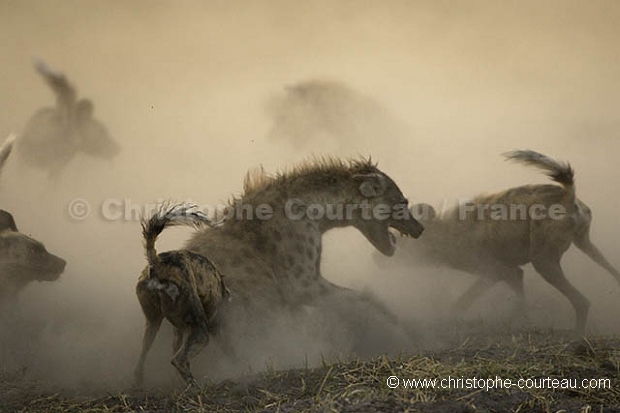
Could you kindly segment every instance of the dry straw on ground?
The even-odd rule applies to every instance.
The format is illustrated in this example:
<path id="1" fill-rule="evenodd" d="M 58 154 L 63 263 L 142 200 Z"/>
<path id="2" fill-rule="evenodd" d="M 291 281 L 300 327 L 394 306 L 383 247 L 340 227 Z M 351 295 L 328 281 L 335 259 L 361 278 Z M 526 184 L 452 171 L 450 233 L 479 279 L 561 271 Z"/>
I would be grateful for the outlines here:
<path id="1" fill-rule="evenodd" d="M 542 331 L 507 336 L 491 341 L 487 338 L 467 338 L 455 349 L 389 358 L 385 356 L 366 361 L 327 363 L 317 368 L 269 372 L 219 383 L 207 383 L 199 391 L 129 390 L 123 393 L 94 396 L 73 396 L 65 391 L 56 391 L 28 378 L 28 373 L 3 374 L 0 384 L 0 410 L 27 412 L 238 412 L 406 412 L 620 412 L 620 338 L 594 338 L 575 343 Z M 389 389 L 385 380 L 392 375 L 404 378 L 478 377 L 527 378 L 611 378 L 611 388 L 590 390 L 510 389 L 483 390 Z"/>

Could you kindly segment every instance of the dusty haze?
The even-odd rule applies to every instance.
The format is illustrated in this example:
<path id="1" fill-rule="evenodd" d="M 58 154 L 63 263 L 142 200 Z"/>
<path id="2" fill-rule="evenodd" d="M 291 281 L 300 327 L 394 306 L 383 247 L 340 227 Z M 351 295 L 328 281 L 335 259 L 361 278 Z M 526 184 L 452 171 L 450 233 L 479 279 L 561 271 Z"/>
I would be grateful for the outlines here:
<path id="1" fill-rule="evenodd" d="M 69 262 L 59 282 L 30 285 L 21 296 L 18 321 L 3 328 L 1 363 L 11 370 L 26 366 L 31 374 L 62 386 L 104 385 L 108 388 L 127 386 L 139 349 L 143 319 L 133 289 L 144 263 L 139 226 L 135 220 L 105 220 L 100 214 L 103 201 L 113 198 L 141 205 L 167 198 L 217 205 L 240 191 L 246 170 L 261 164 L 270 172 L 315 154 L 346 156 L 371 155 L 414 202 L 441 203 L 522 184 L 547 182 L 539 173 L 502 161 L 501 152 L 527 147 L 571 162 L 576 170 L 577 195 L 593 209 L 592 238 L 615 265 L 620 266 L 617 208 L 620 192 L 617 158 L 620 147 L 620 5 L 617 1 L 548 2 L 372 2 L 93 2 L 85 1 L 37 2 L 0 0 L 0 54 L 4 57 L 0 79 L 0 135 L 19 132 L 36 109 L 54 103 L 52 94 L 32 68 L 32 57 L 40 57 L 69 76 L 81 96 L 93 99 L 96 116 L 123 147 L 121 155 L 108 163 L 83 156 L 74 159 L 57 182 L 49 182 L 45 174 L 20 166 L 17 157 L 11 158 L 0 180 L 0 207 L 13 213 L 20 229 L 45 243 L 49 249 Z M 371 245 L 353 229 L 327 233 L 323 251 L 323 275 L 334 283 L 361 290 L 370 289 L 400 315 L 431 335 L 434 322 L 446 322 L 448 308 L 474 277 L 441 269 L 392 267 L 381 271 L 373 264 Z M 347 115 L 347 125 L 365 124 L 360 140 L 313 132 L 302 144 L 273 137 L 273 102 L 282 99 L 286 86 L 321 78 L 345 86 L 370 107 L 358 112 L 358 101 L 337 107 Z M 567 276 L 592 302 L 589 331 L 598 334 L 619 333 L 620 286 L 574 248 L 563 258 Z M 531 317 L 536 326 L 568 328 L 574 323 L 571 306 L 527 266 L 526 289 Z M 468 317 L 493 324 L 507 304 L 508 288 L 498 287 L 473 309 Z M 165 383 L 174 373 L 169 365 L 170 333 L 159 335 L 146 371 Z M 66 207 L 75 197 L 88 200 L 93 213 L 81 222 L 70 218 Z M 189 232 L 172 229 L 159 240 L 158 251 L 180 247 Z M 223 365 L 212 369 L 203 362 L 196 373 L 216 379 L 230 374 Z M 316 362 L 323 343 L 289 343 L 290 347 L 313 348 L 311 364 Z M 283 364 L 305 364 L 297 350 Z M 262 359 L 250 368 L 266 368 Z"/>

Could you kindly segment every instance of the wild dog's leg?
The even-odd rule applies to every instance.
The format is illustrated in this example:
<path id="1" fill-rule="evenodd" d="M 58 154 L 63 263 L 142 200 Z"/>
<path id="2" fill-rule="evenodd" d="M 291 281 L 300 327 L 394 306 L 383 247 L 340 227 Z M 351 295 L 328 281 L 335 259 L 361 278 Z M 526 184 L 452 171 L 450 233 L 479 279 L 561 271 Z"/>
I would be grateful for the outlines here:
<path id="1" fill-rule="evenodd" d="M 576 313 L 576 317 L 575 332 L 578 337 L 584 334 L 590 304 L 589 300 L 578 291 L 566 278 L 560 264 L 559 259 L 539 259 L 531 261 L 537 272 L 548 282 L 561 292 L 571 303 Z"/>
<path id="2" fill-rule="evenodd" d="M 147 318 L 142 344 L 142 348 L 139 360 L 135 369 L 134 372 L 135 381 L 138 386 L 142 385 L 144 378 L 144 365 L 146 358 L 146 356 L 152 345 L 159 329 L 160 328 L 163 317 L 153 318 L 155 319 L 151 319 Z"/>
<path id="3" fill-rule="evenodd" d="M 136 289 L 137 295 L 146 319 L 145 331 L 143 336 L 141 353 L 137 364 L 134 371 L 135 382 L 139 386 L 143 383 L 144 375 L 144 365 L 146 356 L 152 345 L 163 320 L 163 316 L 159 304 L 159 298 L 148 291 L 147 291 L 144 283 L 139 283 Z"/>
<path id="4" fill-rule="evenodd" d="M 183 342 L 184 330 L 176 327 L 174 327 L 173 330 L 173 355 L 177 353 L 181 346 Z"/>
<path id="5" fill-rule="evenodd" d="M 491 277 L 483 275 L 478 278 L 475 283 L 468 288 L 460 297 L 454 305 L 452 309 L 453 314 L 465 311 L 472 305 L 475 300 L 486 292 L 498 282 L 498 278 L 495 276 L 491 276 Z"/>
<path id="6" fill-rule="evenodd" d="M 186 329 L 183 342 L 179 350 L 173 357 L 171 362 L 180 374 L 187 384 L 198 387 L 198 384 L 194 378 L 189 366 L 189 360 L 194 357 L 208 344 L 209 338 L 206 323 L 196 326 L 192 326 Z"/>

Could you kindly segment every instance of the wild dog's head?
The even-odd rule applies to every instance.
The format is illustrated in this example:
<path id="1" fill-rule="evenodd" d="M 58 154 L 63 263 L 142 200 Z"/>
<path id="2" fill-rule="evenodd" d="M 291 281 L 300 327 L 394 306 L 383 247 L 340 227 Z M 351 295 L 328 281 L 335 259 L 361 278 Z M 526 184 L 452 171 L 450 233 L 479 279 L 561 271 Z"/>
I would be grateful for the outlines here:
<path id="1" fill-rule="evenodd" d="M 42 243 L 22 233 L 8 229 L 0 230 L 0 267 L 5 275 L 11 276 L 11 278 L 19 278 L 24 284 L 30 281 L 53 281 L 59 278 L 66 266 L 66 261 L 59 257 L 48 252 Z"/>

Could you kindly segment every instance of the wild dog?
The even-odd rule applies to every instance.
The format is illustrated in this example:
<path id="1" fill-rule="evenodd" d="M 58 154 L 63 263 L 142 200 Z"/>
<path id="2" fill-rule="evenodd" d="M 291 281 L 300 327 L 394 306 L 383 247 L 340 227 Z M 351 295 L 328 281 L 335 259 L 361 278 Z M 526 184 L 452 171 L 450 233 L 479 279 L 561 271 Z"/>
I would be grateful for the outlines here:
<path id="1" fill-rule="evenodd" d="M 19 292 L 29 283 L 33 281 L 55 281 L 64 270 L 66 263 L 63 259 L 48 252 L 42 243 L 18 231 L 12 214 L 0 209 L 0 304 L 15 300 Z M 6 162 L 11 152 L 15 137 L 12 133 L 0 148 L 0 171 Z"/>
<path id="2" fill-rule="evenodd" d="M 222 275 L 207 257 L 186 249 L 171 251 L 159 254 L 155 251 L 155 242 L 160 233 L 169 226 L 184 225 L 199 227 L 212 224 L 210 219 L 193 205 L 185 204 L 163 205 L 155 215 L 142 221 L 142 233 L 144 238 L 146 255 L 148 264 L 142 272 L 136 288 L 136 293 L 146 319 L 146 324 L 139 361 L 135 369 L 135 380 L 138 385 L 142 384 L 144 376 L 144 365 L 147 354 L 154 341 L 163 319 L 167 319 L 174 326 L 173 357 L 171 362 L 188 385 L 198 385 L 189 368 L 189 360 L 198 354 L 208 343 L 210 332 L 216 327 L 214 322 L 218 305 L 223 298 L 230 296 Z"/>
<path id="3" fill-rule="evenodd" d="M 107 128 L 93 116 L 94 106 L 91 100 L 85 98 L 77 99 L 77 91 L 64 74 L 53 69 L 41 60 L 35 60 L 34 65 L 36 70 L 55 94 L 56 102 L 55 107 L 45 107 L 38 110 L 27 123 L 17 142 L 17 152 L 23 162 L 31 167 L 48 171 L 48 178 L 57 178 L 66 165 L 78 154 L 83 153 L 93 157 L 109 160 L 117 156 L 120 151 L 120 146 L 109 134 Z"/>
<path id="4" fill-rule="evenodd" d="M 12 215 L 5 211 L 1 211 L 0 220 L 3 226 L 0 230 L 0 302 L 15 300 L 19 292 L 29 283 L 33 281 L 56 281 L 65 269 L 66 261 L 59 257 L 48 252 L 42 243 L 22 233 L 18 232 Z"/>

